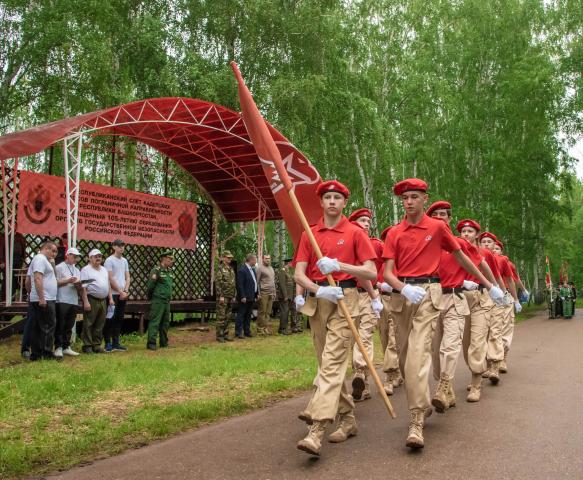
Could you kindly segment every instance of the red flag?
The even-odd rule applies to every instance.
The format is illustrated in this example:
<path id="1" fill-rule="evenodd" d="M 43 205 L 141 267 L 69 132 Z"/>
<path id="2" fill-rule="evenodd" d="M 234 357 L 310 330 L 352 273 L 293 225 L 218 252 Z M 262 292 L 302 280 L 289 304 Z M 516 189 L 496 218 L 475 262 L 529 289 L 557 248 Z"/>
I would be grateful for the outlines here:
<path id="1" fill-rule="evenodd" d="M 550 270 L 550 262 L 548 256 L 546 256 L 545 282 L 546 286 L 547 289 L 551 289 L 552 285 L 551 275 Z"/>
<path id="2" fill-rule="evenodd" d="M 310 224 L 316 223 L 322 214 L 319 199 L 316 194 L 316 188 L 321 181 L 321 177 L 315 168 L 302 154 L 298 154 L 289 141 L 264 120 L 255 104 L 250 92 L 244 82 L 236 64 L 232 62 L 232 67 L 238 82 L 238 92 L 244 122 L 250 138 L 261 161 L 264 172 L 269 182 L 276 201 L 294 245 L 298 245 L 303 228 L 287 193 L 288 189 L 293 189 L 307 219 Z"/>

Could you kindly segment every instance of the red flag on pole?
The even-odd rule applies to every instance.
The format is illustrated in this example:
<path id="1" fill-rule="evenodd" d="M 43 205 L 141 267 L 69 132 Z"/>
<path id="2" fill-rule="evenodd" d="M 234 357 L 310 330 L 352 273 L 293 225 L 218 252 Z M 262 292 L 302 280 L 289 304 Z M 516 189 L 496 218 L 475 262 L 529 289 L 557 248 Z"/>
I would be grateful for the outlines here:
<path id="1" fill-rule="evenodd" d="M 551 289 L 552 285 L 551 275 L 550 268 L 550 262 L 548 256 L 546 256 L 545 282 L 546 286 L 547 289 Z"/>
<path id="2" fill-rule="evenodd" d="M 262 163 L 264 172 L 269 182 L 276 201 L 294 245 L 298 245 L 303 228 L 287 193 L 289 189 L 294 190 L 299 203 L 309 223 L 313 224 L 317 222 L 322 214 L 319 199 L 316 193 L 316 188 L 321 181 L 321 177 L 313 165 L 302 155 L 298 155 L 296 151 L 291 148 L 291 143 L 264 120 L 256 106 L 250 93 L 244 82 L 236 64 L 231 62 L 238 84 L 238 90 L 243 119 L 251 140 Z M 280 169 L 285 168 L 285 173 Z"/>

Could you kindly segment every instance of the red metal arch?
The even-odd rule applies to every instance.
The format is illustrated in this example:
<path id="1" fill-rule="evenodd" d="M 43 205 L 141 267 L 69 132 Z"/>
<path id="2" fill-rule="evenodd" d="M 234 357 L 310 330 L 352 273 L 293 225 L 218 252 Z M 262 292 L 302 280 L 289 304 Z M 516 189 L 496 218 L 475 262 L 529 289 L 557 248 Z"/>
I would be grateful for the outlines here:
<path id="1" fill-rule="evenodd" d="M 248 135 L 240 114 L 219 105 L 199 100 L 180 97 L 168 97 L 143 100 L 50 123 L 0 137 L 0 159 L 17 158 L 36 153 L 67 137 L 81 133 L 96 135 L 120 135 L 134 138 L 153 147 L 176 162 L 198 181 L 221 210 L 228 221 L 237 222 L 255 220 L 262 204 L 266 220 L 280 219 L 281 215 L 268 179 Z M 292 150 L 294 157 L 307 161 L 301 152 L 291 146 L 282 134 L 270 126 L 271 133 L 278 144 L 287 144 L 286 155 Z"/>

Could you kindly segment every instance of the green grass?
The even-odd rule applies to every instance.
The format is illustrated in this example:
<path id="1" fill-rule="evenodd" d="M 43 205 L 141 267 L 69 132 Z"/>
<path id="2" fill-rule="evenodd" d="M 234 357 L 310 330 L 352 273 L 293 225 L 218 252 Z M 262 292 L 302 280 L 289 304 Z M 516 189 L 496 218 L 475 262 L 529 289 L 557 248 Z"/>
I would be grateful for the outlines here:
<path id="1" fill-rule="evenodd" d="M 135 335 L 124 338 L 130 349 L 127 353 L 67 357 L 60 363 L 48 361 L 29 363 L 18 363 L 18 338 L 0 344 L 0 365 L 7 365 L 0 372 L 0 478 L 4 479 L 49 472 L 70 467 L 81 462 L 117 453 L 200 425 L 224 417 L 240 414 L 279 398 L 288 397 L 310 386 L 316 371 L 312 344 L 309 333 L 284 337 L 278 336 L 221 344 L 200 342 L 200 333 L 171 330 L 171 348 L 152 352 L 145 350 L 145 339 Z"/>

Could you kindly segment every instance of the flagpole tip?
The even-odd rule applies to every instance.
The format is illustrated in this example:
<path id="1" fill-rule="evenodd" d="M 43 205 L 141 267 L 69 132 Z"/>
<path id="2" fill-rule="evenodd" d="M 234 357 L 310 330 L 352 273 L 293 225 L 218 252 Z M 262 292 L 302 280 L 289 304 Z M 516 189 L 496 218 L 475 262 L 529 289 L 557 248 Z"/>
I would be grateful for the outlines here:
<path id="1" fill-rule="evenodd" d="M 233 71 L 238 80 L 242 80 L 242 77 L 240 71 L 236 62 L 235 61 L 231 61 L 230 64 Z"/>

